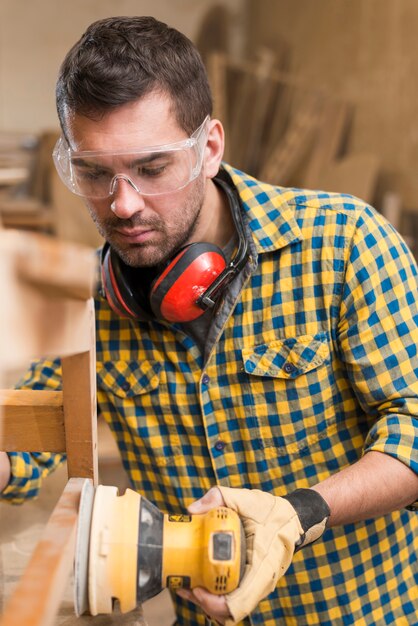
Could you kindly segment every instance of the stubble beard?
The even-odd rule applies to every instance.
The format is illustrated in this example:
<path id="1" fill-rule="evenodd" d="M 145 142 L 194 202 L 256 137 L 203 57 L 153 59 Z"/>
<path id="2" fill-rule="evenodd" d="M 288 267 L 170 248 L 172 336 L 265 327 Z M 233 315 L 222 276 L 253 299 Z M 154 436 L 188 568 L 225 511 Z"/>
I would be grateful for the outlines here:
<path id="1" fill-rule="evenodd" d="M 126 265 L 133 267 L 151 267 L 165 263 L 169 259 L 173 257 L 175 253 L 192 239 L 198 225 L 204 199 L 204 179 L 202 174 L 190 184 L 193 186 L 182 209 L 179 213 L 175 230 L 168 229 L 163 219 L 157 213 L 153 216 L 145 219 L 135 213 L 130 219 L 121 219 L 116 216 L 100 221 L 95 211 L 88 206 L 90 214 L 100 234 L 110 245 Z M 122 246 L 114 232 L 119 227 L 131 228 L 140 227 L 150 228 L 163 236 L 142 244 L 138 243 Z"/>

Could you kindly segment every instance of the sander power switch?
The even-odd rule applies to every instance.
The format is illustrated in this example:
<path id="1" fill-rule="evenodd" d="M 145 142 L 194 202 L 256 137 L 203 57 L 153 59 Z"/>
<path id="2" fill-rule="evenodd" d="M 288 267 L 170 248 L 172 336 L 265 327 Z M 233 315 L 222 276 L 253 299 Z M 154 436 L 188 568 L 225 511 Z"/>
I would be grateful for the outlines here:
<path id="1" fill-rule="evenodd" d="M 212 549 L 213 559 L 217 561 L 227 561 L 231 560 L 232 552 L 232 546 L 233 538 L 230 533 L 222 532 L 217 532 L 212 535 Z"/>

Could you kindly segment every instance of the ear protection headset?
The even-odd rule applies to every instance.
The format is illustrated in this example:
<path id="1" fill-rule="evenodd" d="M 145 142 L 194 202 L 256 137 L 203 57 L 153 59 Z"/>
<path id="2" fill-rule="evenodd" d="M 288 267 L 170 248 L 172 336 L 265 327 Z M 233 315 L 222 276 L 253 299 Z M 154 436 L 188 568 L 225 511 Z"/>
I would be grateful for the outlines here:
<path id="1" fill-rule="evenodd" d="M 198 318 L 207 308 L 213 308 L 226 287 L 245 265 L 248 257 L 248 246 L 246 240 L 238 195 L 228 174 L 222 170 L 213 180 L 226 193 L 239 240 L 238 249 L 228 266 L 221 249 L 213 244 L 201 242 L 190 244 L 180 249 L 174 257 L 168 261 L 164 268 L 136 268 L 126 265 L 107 242 L 104 246 L 101 259 L 102 279 L 104 294 L 111 308 L 120 316 L 145 321 L 155 318 L 175 322 L 187 322 Z"/>

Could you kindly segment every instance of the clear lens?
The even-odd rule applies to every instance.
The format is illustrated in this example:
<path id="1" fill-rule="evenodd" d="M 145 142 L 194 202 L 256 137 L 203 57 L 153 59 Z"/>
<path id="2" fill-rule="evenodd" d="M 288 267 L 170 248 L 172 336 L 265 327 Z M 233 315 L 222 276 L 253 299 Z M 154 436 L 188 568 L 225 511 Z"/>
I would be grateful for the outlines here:
<path id="1" fill-rule="evenodd" d="M 170 192 L 183 187 L 190 181 L 194 163 L 197 156 L 193 148 L 146 155 L 137 153 L 102 157 L 71 157 L 70 164 L 73 183 L 76 193 L 93 198 L 105 198 L 113 192 L 113 182 L 116 176 L 128 177 L 140 194 L 153 195 Z"/>
<path id="2" fill-rule="evenodd" d="M 207 134 L 207 121 L 207 117 L 197 131 L 188 140 L 165 146 L 158 146 L 136 151 L 112 153 L 73 152 L 62 138 L 58 141 L 53 154 L 54 162 L 62 180 L 73 193 L 94 199 L 103 199 L 109 197 L 114 191 L 119 179 L 128 179 L 134 188 L 143 195 L 158 195 L 176 191 L 184 187 L 197 177 L 201 169 Z"/>

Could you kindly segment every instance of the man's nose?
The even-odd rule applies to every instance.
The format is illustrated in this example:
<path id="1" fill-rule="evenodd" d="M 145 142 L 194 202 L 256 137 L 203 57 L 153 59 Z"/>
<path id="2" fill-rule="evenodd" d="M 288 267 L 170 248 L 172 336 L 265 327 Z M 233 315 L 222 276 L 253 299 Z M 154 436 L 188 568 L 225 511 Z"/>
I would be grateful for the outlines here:
<path id="1" fill-rule="evenodd" d="M 111 185 L 111 193 L 113 198 L 111 206 L 111 209 L 116 216 L 122 219 L 128 219 L 138 212 L 143 210 L 145 207 L 144 199 L 140 192 L 131 180 L 131 179 L 123 175 L 119 175 L 114 178 Z"/>

